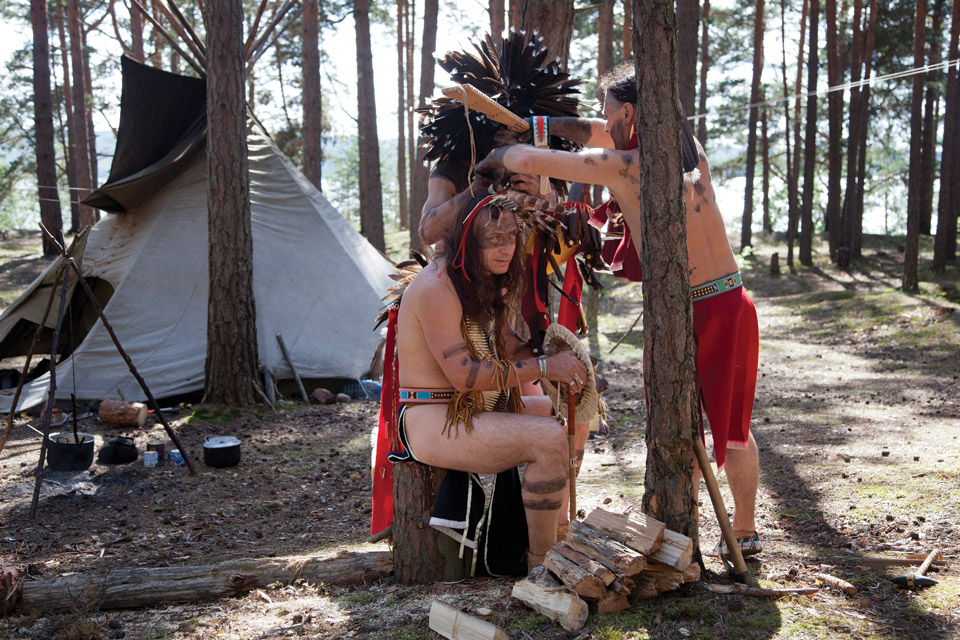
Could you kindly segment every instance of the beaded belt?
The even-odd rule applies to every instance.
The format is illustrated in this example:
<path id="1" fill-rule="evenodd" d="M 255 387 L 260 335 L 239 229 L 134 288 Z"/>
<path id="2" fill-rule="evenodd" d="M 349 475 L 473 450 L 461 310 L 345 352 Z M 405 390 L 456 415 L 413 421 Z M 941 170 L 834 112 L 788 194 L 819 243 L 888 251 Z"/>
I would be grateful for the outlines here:
<path id="1" fill-rule="evenodd" d="M 694 301 L 711 297 L 738 287 L 742 286 L 742 281 L 740 272 L 739 271 L 731 275 L 726 276 L 717 280 L 703 284 L 693 289 L 691 296 Z"/>
<path id="2" fill-rule="evenodd" d="M 401 388 L 399 391 L 399 401 L 402 403 L 448 403 L 453 397 L 455 390 L 451 389 L 442 390 L 436 389 Z"/>

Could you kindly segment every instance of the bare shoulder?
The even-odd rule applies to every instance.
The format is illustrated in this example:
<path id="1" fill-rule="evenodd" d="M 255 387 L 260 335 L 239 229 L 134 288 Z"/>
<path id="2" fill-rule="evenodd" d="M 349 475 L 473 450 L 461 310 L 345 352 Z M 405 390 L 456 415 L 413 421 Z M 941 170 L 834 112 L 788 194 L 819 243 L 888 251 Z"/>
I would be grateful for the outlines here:
<path id="1" fill-rule="evenodd" d="M 448 305 L 453 301 L 459 302 L 454 288 L 446 271 L 446 264 L 441 261 L 433 261 L 421 270 L 411 283 L 404 295 L 405 299 L 414 300 L 416 305 L 425 304 L 432 306 Z"/>

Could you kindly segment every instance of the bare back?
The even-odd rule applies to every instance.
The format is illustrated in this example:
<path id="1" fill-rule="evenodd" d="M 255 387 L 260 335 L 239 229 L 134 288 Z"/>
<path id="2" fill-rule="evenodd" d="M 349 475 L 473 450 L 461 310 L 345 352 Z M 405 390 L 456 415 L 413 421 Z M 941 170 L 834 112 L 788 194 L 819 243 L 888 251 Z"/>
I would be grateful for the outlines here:
<path id="1" fill-rule="evenodd" d="M 432 389 L 448 389 L 454 386 L 444 372 L 429 345 L 420 314 L 441 312 L 462 317 L 462 307 L 446 271 L 446 265 L 444 259 L 438 259 L 427 265 L 415 278 L 404 293 L 398 319 L 398 357 L 401 364 L 399 375 L 399 386 Z"/>

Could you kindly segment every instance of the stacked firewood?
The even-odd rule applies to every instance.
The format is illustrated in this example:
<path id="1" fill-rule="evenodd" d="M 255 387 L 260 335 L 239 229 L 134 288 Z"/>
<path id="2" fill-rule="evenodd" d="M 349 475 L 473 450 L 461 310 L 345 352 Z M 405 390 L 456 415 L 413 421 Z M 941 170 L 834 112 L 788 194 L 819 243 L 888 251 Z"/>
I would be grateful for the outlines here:
<path id="1" fill-rule="evenodd" d="M 512 595 L 540 613 L 554 619 L 569 631 L 576 631 L 585 623 L 588 613 L 614 613 L 627 608 L 639 599 L 655 597 L 661 593 L 675 589 L 684 583 L 700 580 L 699 564 L 692 563 L 693 543 L 690 538 L 670 530 L 661 522 L 640 513 L 619 514 L 596 508 L 585 520 L 571 522 L 566 539 L 557 543 L 546 555 L 543 566 L 536 569 L 525 579 L 515 584 Z"/>

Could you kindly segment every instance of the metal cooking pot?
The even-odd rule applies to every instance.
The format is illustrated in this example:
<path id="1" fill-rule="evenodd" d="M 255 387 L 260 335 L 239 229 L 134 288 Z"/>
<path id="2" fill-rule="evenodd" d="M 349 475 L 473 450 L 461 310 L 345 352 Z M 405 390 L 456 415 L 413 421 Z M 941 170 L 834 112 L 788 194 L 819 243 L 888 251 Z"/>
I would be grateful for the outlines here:
<path id="1" fill-rule="evenodd" d="M 241 458 L 241 442 L 238 438 L 231 436 L 209 436 L 204 440 L 203 451 L 204 463 L 208 466 L 218 468 L 232 467 L 238 464 Z"/>

